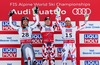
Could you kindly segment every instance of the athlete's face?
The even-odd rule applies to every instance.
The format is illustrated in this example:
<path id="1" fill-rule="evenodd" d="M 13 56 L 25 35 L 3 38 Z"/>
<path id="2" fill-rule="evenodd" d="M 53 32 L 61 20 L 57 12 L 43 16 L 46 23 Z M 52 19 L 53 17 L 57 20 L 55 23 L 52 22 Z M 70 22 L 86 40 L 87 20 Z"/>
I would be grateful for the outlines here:
<path id="1" fill-rule="evenodd" d="M 23 20 L 23 25 L 26 27 L 28 25 L 28 21 L 27 20 Z"/>
<path id="2" fill-rule="evenodd" d="M 71 26 L 71 21 L 67 20 L 65 21 L 66 25 L 67 26 Z"/>
<path id="3" fill-rule="evenodd" d="M 50 24 L 50 20 L 46 20 L 45 23 L 45 25 L 49 26 Z"/>

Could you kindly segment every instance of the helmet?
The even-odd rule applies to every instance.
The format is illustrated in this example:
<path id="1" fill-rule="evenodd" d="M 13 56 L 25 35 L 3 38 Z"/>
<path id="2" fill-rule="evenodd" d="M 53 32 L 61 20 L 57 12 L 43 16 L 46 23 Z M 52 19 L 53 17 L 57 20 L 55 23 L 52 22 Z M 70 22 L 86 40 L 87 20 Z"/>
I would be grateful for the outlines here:
<path id="1" fill-rule="evenodd" d="M 47 18 L 46 16 L 44 20 L 47 21 L 45 20 L 50 20 L 50 17 L 47 16 Z"/>
<path id="2" fill-rule="evenodd" d="M 69 20 L 67 21 L 71 21 L 70 17 L 66 17 L 65 20 L 65 21 Z"/>
<path id="3" fill-rule="evenodd" d="M 21 20 L 23 23 L 23 20 L 25 20 L 29 21 L 29 18 L 25 16 L 24 17 L 23 16 Z"/>
<path id="4" fill-rule="evenodd" d="M 23 20 L 27 20 L 29 23 L 29 18 L 25 16 L 23 18 L 22 16 L 21 22 L 23 26 Z"/>

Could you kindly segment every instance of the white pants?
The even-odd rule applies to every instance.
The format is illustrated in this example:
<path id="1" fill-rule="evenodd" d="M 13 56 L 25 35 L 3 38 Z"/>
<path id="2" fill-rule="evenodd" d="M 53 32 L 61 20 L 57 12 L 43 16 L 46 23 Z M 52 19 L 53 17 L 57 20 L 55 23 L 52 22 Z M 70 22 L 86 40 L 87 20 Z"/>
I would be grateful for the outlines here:
<path id="1" fill-rule="evenodd" d="M 28 62 L 28 57 L 30 57 L 31 65 L 33 65 L 33 63 L 35 60 L 35 53 L 33 48 L 31 44 L 25 44 L 21 47 L 23 58 L 24 56 L 24 62 Z"/>
<path id="2" fill-rule="evenodd" d="M 63 65 L 66 65 L 66 60 L 68 57 L 69 52 L 70 50 L 70 55 L 73 60 L 72 61 L 72 65 L 76 65 L 76 47 L 75 43 L 64 43 L 63 48 L 62 52 L 63 50 L 62 55 L 62 57 Z"/>

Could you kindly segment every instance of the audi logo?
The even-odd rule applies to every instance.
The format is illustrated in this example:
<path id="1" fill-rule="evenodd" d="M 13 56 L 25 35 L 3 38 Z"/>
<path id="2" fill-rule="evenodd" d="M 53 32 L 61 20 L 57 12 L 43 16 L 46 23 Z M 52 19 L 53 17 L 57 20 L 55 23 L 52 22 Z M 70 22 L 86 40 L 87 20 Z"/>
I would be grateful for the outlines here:
<path id="1" fill-rule="evenodd" d="M 91 9 L 89 8 L 74 8 L 72 11 L 73 14 L 76 15 L 80 15 L 91 14 Z"/>

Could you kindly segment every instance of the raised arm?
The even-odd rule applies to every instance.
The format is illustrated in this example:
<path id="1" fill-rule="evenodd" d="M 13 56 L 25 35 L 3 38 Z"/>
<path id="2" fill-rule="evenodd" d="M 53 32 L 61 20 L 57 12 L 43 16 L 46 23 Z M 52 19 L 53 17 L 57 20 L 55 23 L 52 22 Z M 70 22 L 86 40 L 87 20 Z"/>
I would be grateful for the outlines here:
<path id="1" fill-rule="evenodd" d="M 12 16 L 14 13 L 13 9 L 11 12 L 10 10 L 9 17 L 9 23 L 11 27 L 17 30 L 18 30 L 20 26 L 14 26 L 12 23 Z"/>
<path id="2" fill-rule="evenodd" d="M 61 17 L 60 12 L 61 10 L 58 6 L 55 10 L 56 14 L 56 22 L 59 26 L 62 31 L 62 27 L 60 23 L 59 22 L 61 21 Z"/>
<path id="3" fill-rule="evenodd" d="M 39 7 L 35 7 L 33 8 L 32 9 L 33 15 L 33 19 L 35 22 L 35 23 L 30 25 L 31 28 L 34 28 L 38 25 L 39 21 L 38 8 Z"/>
<path id="4" fill-rule="evenodd" d="M 85 17 L 84 24 L 82 24 L 79 28 L 78 26 L 77 31 L 84 29 L 84 28 L 86 25 L 89 18 L 89 14 L 85 14 L 84 17 Z"/>
<path id="5" fill-rule="evenodd" d="M 56 22 L 62 31 L 62 27 L 63 28 L 59 22 L 59 20 L 56 20 Z"/>

